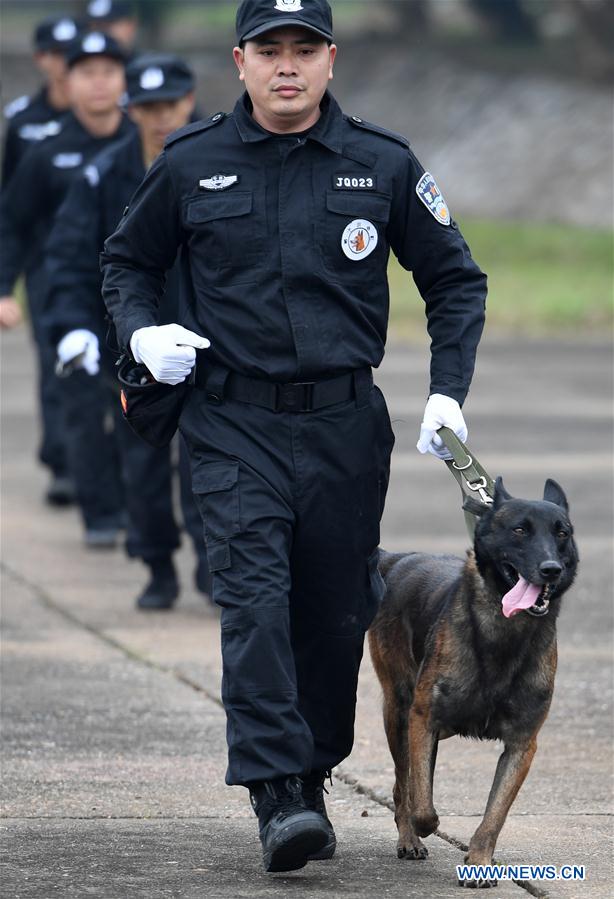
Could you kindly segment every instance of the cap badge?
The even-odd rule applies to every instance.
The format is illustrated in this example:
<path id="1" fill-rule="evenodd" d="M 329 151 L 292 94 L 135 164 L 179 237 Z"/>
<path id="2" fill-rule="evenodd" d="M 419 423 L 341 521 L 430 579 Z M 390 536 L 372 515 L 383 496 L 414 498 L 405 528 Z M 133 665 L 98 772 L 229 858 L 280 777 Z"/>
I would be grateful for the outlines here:
<path id="1" fill-rule="evenodd" d="M 356 219 L 349 223 L 343 232 L 341 243 L 342 249 L 347 258 L 353 261 L 357 261 L 371 254 L 376 247 L 378 242 L 378 233 L 375 227 L 370 221 L 362 219 Z"/>
<path id="2" fill-rule="evenodd" d="M 302 10 L 301 0 L 276 0 L 276 3 L 274 9 L 278 11 L 287 12 L 296 12 Z"/>
<path id="3" fill-rule="evenodd" d="M 77 34 L 77 29 L 75 23 L 69 19 L 62 19 L 53 27 L 52 34 L 54 39 L 61 42 L 73 40 Z"/>
<path id="4" fill-rule="evenodd" d="M 142 72 L 140 79 L 140 85 L 143 90 L 154 90 L 162 86 L 165 80 L 163 70 L 158 67 L 149 67 Z"/>
<path id="5" fill-rule="evenodd" d="M 87 9 L 89 15 L 92 16 L 100 17 L 108 15 L 111 10 L 112 5 L 111 0 L 92 0 Z"/>
<path id="6" fill-rule="evenodd" d="M 83 40 L 82 49 L 87 53 L 99 53 L 105 50 L 106 46 L 106 40 L 103 34 L 95 32 L 89 35 Z"/>
<path id="7" fill-rule="evenodd" d="M 208 190 L 223 190 L 238 182 L 238 175 L 230 175 L 216 174 L 210 178 L 199 180 L 199 187 Z"/>
<path id="8" fill-rule="evenodd" d="M 451 220 L 449 210 L 439 189 L 433 177 L 429 172 L 425 172 L 416 185 L 416 193 L 422 202 L 437 221 L 443 225 L 450 225 Z"/>

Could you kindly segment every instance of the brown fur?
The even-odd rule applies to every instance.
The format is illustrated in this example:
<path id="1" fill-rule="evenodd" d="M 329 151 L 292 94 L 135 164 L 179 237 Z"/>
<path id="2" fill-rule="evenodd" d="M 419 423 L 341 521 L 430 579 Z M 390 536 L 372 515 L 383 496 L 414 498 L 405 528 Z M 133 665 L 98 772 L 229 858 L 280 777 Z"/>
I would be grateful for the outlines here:
<path id="1" fill-rule="evenodd" d="M 553 502 L 531 503 L 512 499 L 505 493 L 477 526 L 475 548 L 464 561 L 455 557 L 420 554 L 381 554 L 380 570 L 387 584 L 386 597 L 368 635 L 373 664 L 382 687 L 385 731 L 395 767 L 394 804 L 398 834 L 397 853 L 400 858 L 423 859 L 429 854 L 420 839 L 436 831 L 439 821 L 433 803 L 433 779 L 438 741 L 456 734 L 484 739 L 498 739 L 504 743 L 482 822 L 472 837 L 466 859 L 468 864 L 490 864 L 501 827 L 530 767 L 537 746 L 536 737 L 549 711 L 557 663 L 555 622 L 561 595 L 572 583 L 578 558 L 568 521 L 563 525 Z M 504 548 L 509 530 L 517 527 L 519 514 L 536 516 L 534 545 L 539 543 L 542 560 L 559 560 L 563 571 L 551 588 L 549 614 L 538 618 L 523 612 L 506 619 L 501 612 L 501 597 L 507 590 L 494 534 Z M 530 557 L 535 547 L 527 540 L 522 548 L 529 565 L 541 564 Z M 518 551 L 502 550 L 501 559 L 513 558 L 521 571 Z M 561 537 L 563 527 L 569 528 L 569 540 L 563 545 Z M 549 542 L 545 539 L 550 530 L 558 536 Z M 489 881 L 465 885 L 491 886 Z"/>

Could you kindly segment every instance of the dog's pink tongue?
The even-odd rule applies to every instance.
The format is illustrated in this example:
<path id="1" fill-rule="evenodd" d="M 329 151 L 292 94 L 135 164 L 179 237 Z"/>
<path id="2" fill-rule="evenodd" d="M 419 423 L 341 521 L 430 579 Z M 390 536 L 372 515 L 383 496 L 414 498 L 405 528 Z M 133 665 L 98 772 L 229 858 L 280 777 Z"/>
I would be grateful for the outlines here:
<path id="1" fill-rule="evenodd" d="M 529 608 L 534 605 L 539 595 L 541 588 L 528 582 L 520 575 L 517 584 L 502 597 L 502 609 L 504 616 L 508 618 L 516 614 L 521 610 Z"/>

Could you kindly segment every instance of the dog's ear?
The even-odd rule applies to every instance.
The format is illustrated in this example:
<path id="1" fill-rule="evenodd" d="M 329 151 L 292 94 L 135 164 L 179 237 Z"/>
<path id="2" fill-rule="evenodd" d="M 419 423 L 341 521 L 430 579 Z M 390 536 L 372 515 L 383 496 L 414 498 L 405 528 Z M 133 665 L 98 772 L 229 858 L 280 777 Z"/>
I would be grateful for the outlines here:
<path id="1" fill-rule="evenodd" d="M 569 505 L 565 493 L 558 483 L 552 479 L 547 479 L 545 485 L 543 499 L 559 506 L 567 512 L 569 511 Z"/>
<path id="2" fill-rule="evenodd" d="M 463 510 L 468 512 L 478 517 L 480 517 L 486 513 L 490 508 L 488 504 L 483 503 L 471 496 L 466 496 L 463 501 L 462 506 Z"/>
<path id="3" fill-rule="evenodd" d="M 503 484 L 502 476 L 496 477 L 494 499 L 494 509 L 498 509 L 504 501 L 512 499 L 512 496 L 508 493 Z"/>

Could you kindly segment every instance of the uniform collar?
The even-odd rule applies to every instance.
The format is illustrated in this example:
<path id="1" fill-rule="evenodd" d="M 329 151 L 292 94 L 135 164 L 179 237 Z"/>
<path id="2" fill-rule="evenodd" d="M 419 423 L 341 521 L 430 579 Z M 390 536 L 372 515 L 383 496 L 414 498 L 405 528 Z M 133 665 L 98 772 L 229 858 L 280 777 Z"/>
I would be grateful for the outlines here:
<path id="1" fill-rule="evenodd" d="M 335 153 L 341 153 L 341 143 L 342 112 L 332 95 L 327 90 L 321 102 L 321 116 L 308 133 L 308 139 L 317 141 Z M 252 117 L 252 103 L 246 91 L 237 102 L 234 109 L 234 118 L 238 132 L 243 142 L 256 142 L 274 138 L 275 136 L 260 126 Z"/>

